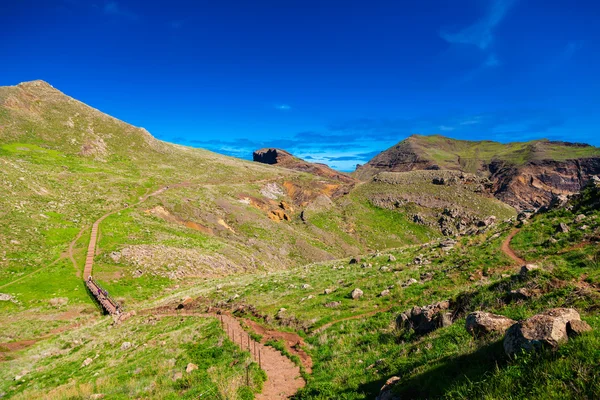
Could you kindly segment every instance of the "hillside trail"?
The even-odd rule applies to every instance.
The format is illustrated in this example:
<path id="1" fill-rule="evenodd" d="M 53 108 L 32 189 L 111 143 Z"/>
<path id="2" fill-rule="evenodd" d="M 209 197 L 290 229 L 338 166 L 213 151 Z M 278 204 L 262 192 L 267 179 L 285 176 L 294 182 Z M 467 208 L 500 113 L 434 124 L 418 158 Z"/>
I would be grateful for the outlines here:
<path id="1" fill-rule="evenodd" d="M 144 202 L 149 198 L 160 194 L 171 188 L 190 186 L 190 182 L 182 182 L 176 184 L 166 185 L 151 193 L 147 193 L 140 197 L 136 203 L 129 204 L 122 208 L 110 211 L 103 215 L 93 223 L 84 267 L 83 276 L 84 280 L 91 276 L 92 276 L 93 261 L 95 254 L 99 228 L 100 223 L 110 216 L 136 206 Z M 69 250 L 71 259 L 76 265 L 74 258 L 72 256 L 72 250 L 74 246 L 70 246 Z M 72 245 L 78 239 L 76 238 Z"/>
<path id="2" fill-rule="evenodd" d="M 142 310 L 138 315 L 152 314 L 163 316 L 216 318 L 221 321 L 223 330 L 227 333 L 230 340 L 243 350 L 249 351 L 253 360 L 260 365 L 261 369 L 265 371 L 267 379 L 263 387 L 262 393 L 256 395 L 256 400 L 277 400 L 288 399 L 294 395 L 298 390 L 307 384 L 301 375 L 300 368 L 279 351 L 251 338 L 236 318 L 227 314 L 207 313 L 184 311 L 162 311 L 158 309 Z M 312 359 L 309 364 L 312 365 Z"/>
<path id="3" fill-rule="evenodd" d="M 521 230 L 518 228 L 514 228 L 502 244 L 501 248 L 502 252 L 503 252 L 517 264 L 519 265 L 523 265 L 527 263 L 524 259 L 521 258 L 511 249 L 510 244 L 515 235 Z"/>

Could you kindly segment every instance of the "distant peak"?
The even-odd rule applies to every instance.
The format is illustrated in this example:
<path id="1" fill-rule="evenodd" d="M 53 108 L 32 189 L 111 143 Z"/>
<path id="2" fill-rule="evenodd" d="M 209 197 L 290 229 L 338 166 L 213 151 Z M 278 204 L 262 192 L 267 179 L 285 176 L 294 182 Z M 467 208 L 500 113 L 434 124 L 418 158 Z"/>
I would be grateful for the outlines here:
<path id="1" fill-rule="evenodd" d="M 48 83 L 42 80 L 34 80 L 32 81 L 28 81 L 19 83 L 17 86 L 19 87 L 34 88 L 34 87 L 41 88 L 50 88 L 54 89 L 54 87 Z"/>

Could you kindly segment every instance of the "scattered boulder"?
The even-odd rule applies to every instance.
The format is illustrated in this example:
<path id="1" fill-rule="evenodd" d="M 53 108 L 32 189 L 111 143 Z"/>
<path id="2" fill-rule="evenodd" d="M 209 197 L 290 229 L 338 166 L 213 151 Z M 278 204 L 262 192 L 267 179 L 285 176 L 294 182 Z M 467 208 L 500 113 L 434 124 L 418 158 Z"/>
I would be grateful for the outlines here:
<path id="1" fill-rule="evenodd" d="M 277 313 L 276 315 L 276 319 L 283 319 L 287 310 L 284 308 L 280 308 Z"/>
<path id="2" fill-rule="evenodd" d="M 390 295 L 390 290 L 388 289 L 383 290 L 380 294 L 380 297 L 385 297 L 389 295 Z"/>
<path id="3" fill-rule="evenodd" d="M 131 342 L 123 342 L 120 348 L 124 351 L 130 349 L 132 346 Z"/>
<path id="4" fill-rule="evenodd" d="M 581 222 L 581 221 L 585 220 L 586 216 L 584 214 L 580 214 L 578 215 L 577 215 L 574 221 L 577 223 Z"/>
<path id="5" fill-rule="evenodd" d="M 391 391 L 393 387 L 400 382 L 400 378 L 396 376 L 392 376 L 394 377 L 389 378 L 386 382 L 382 387 L 379 394 L 376 398 L 376 400 L 400 400 L 400 397 L 396 395 Z"/>
<path id="6" fill-rule="evenodd" d="M 360 263 L 361 259 L 360 257 L 352 257 L 349 262 L 349 264 L 356 264 Z"/>
<path id="7" fill-rule="evenodd" d="M 471 335 L 476 336 L 485 335 L 494 332 L 504 333 L 509 327 L 517 322 L 513 320 L 503 316 L 481 311 L 471 313 L 467 316 L 465 328 Z"/>
<path id="8" fill-rule="evenodd" d="M 416 306 L 410 310 L 400 314 L 396 320 L 396 325 L 398 329 L 412 329 L 418 334 L 425 334 L 442 327 L 447 326 L 452 324 L 452 314 L 449 310 L 450 306 L 450 302 L 446 300 L 422 307 Z"/>
<path id="9" fill-rule="evenodd" d="M 362 290 L 358 288 L 355 288 L 351 293 L 351 298 L 356 300 L 357 299 L 361 298 L 363 295 L 364 294 Z"/>
<path id="10" fill-rule="evenodd" d="M 420 279 L 424 282 L 431 281 L 433 278 L 434 274 L 432 272 L 428 272 L 420 275 Z"/>
<path id="11" fill-rule="evenodd" d="M 0 301 L 11 301 L 15 298 L 13 296 L 8 294 L 2 293 L 0 293 Z"/>
<path id="12" fill-rule="evenodd" d="M 555 308 L 534 316 L 524 321 L 519 322 L 513 325 L 508 329 L 503 343 L 505 352 L 510 356 L 522 351 L 531 351 L 546 346 L 554 348 L 568 340 L 567 325 L 572 321 L 580 321 L 580 315 L 576 310 L 568 308 Z"/>
<path id="13" fill-rule="evenodd" d="M 324 290 L 324 294 L 327 295 L 333 293 L 334 290 L 329 288 L 327 288 Z"/>
<path id="14" fill-rule="evenodd" d="M 417 279 L 411 278 L 410 279 L 403 283 L 402 286 L 404 288 L 416 283 L 418 283 Z"/>
<path id="15" fill-rule="evenodd" d="M 566 224 L 561 222 L 558 226 L 557 228 L 557 232 L 567 233 L 571 230 L 570 229 Z"/>
<path id="16" fill-rule="evenodd" d="M 456 244 L 456 241 L 452 239 L 448 239 L 441 242 L 440 241 L 440 246 L 442 249 L 443 250 L 448 251 L 454 248 Z"/>
<path id="17" fill-rule="evenodd" d="M 388 258 L 388 262 L 395 262 L 396 260 L 395 256 L 394 256 L 390 254 Z"/>
<path id="18" fill-rule="evenodd" d="M 527 264 L 523 266 L 522 266 L 520 270 L 520 275 L 524 277 L 528 275 L 530 273 L 536 270 L 538 270 L 541 268 L 537 265 L 533 264 Z"/>
<path id="19" fill-rule="evenodd" d="M 335 301 L 327 303 L 324 306 L 328 308 L 334 308 L 339 307 L 342 303 L 339 301 Z"/>
<path id="20" fill-rule="evenodd" d="M 183 373 L 178 371 L 173 374 L 173 376 L 172 380 L 175 381 L 176 381 L 183 378 Z"/>
<path id="21" fill-rule="evenodd" d="M 198 370 L 198 366 L 192 363 L 188 363 L 187 367 L 186 368 L 186 373 L 190 374 L 192 371 L 197 370 Z"/>
<path id="22" fill-rule="evenodd" d="M 389 267 L 387 266 L 382 266 L 381 268 L 380 266 L 380 271 L 384 272 L 388 272 L 389 271 Z"/>
<path id="23" fill-rule="evenodd" d="M 415 214 L 413 217 L 413 222 L 422 225 L 426 225 L 426 222 L 424 218 L 419 214 Z"/>
<path id="24" fill-rule="evenodd" d="M 567 323 L 567 334 L 569 338 L 576 337 L 586 332 L 592 331 L 592 327 L 586 322 L 581 320 L 572 320 Z"/>
<path id="25" fill-rule="evenodd" d="M 93 359 L 88 357 L 88 358 L 85 359 L 82 364 L 82 367 L 86 367 L 90 365 L 93 361 Z"/>
<path id="26" fill-rule="evenodd" d="M 304 284 L 300 287 L 303 289 L 309 289 L 312 287 L 308 284 Z"/>
<path id="27" fill-rule="evenodd" d="M 496 217 L 492 215 L 488 217 L 483 220 L 478 221 L 477 224 L 478 227 L 487 227 L 493 225 L 496 221 Z"/>

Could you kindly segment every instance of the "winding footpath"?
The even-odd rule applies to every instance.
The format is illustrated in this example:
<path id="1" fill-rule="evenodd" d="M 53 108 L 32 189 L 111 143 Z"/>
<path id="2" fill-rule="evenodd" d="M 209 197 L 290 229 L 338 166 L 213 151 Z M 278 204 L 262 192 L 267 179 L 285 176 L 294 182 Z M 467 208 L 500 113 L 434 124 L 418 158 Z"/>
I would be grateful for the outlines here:
<path id="1" fill-rule="evenodd" d="M 237 319 L 227 314 L 207 313 L 196 312 L 189 310 L 182 311 L 151 309 L 141 311 L 140 314 L 149 314 L 158 316 L 177 317 L 187 317 L 216 318 L 222 322 L 222 328 L 232 342 L 241 349 L 250 352 L 252 358 L 266 374 L 267 378 L 261 393 L 256 394 L 255 399 L 260 400 L 278 400 L 289 399 L 300 389 L 304 387 L 306 383 L 301 374 L 300 368 L 279 351 L 251 338 L 248 332 L 244 330 Z M 309 360 L 311 365 L 313 360 Z"/>
<path id="2" fill-rule="evenodd" d="M 235 318 L 228 315 L 206 314 L 179 312 L 161 315 L 168 315 L 202 317 L 217 317 L 222 321 L 223 327 L 229 338 L 243 350 L 249 350 L 255 362 L 259 363 L 267 376 L 267 380 L 264 385 L 262 393 L 256 395 L 257 400 L 277 400 L 290 398 L 301 388 L 305 386 L 306 382 L 301 375 L 300 368 L 277 350 L 252 339 Z M 154 192 L 141 197 L 138 202 L 107 213 L 103 215 L 93 223 L 83 273 L 83 278 L 89 288 L 93 270 L 93 262 L 95 257 L 100 225 L 107 217 L 142 203 L 150 197 L 158 195 L 171 188 L 190 185 L 186 182 L 174 185 L 165 186 Z M 99 295 L 97 290 L 92 292 L 98 299 L 105 309 L 111 314 L 117 313 L 117 307 L 109 302 L 104 301 L 103 296 Z M 75 267 L 77 268 L 73 253 L 75 242 L 82 236 L 83 230 L 69 246 L 69 256 Z"/>
<path id="3" fill-rule="evenodd" d="M 520 230 L 519 228 L 514 228 L 502 244 L 501 250 L 517 264 L 522 265 L 526 264 L 526 261 L 518 256 L 512 249 L 509 245 L 514 237 Z"/>

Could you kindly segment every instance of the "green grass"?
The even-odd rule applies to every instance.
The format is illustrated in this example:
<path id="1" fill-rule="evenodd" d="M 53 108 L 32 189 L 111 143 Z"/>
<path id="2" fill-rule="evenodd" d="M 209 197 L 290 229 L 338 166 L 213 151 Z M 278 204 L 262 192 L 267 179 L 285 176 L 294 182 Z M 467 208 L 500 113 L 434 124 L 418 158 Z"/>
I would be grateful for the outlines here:
<path id="1" fill-rule="evenodd" d="M 150 320 L 146 317 L 137 317 L 122 325 L 109 329 L 107 319 L 92 326 L 77 330 L 45 343 L 42 347 L 42 356 L 35 370 L 25 374 L 23 379 L 15 383 L 11 377 L 26 365 L 21 361 L 14 361 L 0 373 L 0 389 L 13 398 L 33 398 L 42 395 L 52 398 L 86 398 L 93 393 L 101 393 L 110 398 L 123 399 L 134 397 L 146 397 L 168 399 L 184 398 L 189 399 L 203 398 L 222 399 L 238 398 L 251 399 L 254 393 L 260 390 L 265 379 L 264 375 L 251 360 L 248 352 L 242 351 L 228 339 L 215 319 L 163 317 L 157 320 Z M 193 363 L 199 368 L 189 374 L 184 371 L 188 363 Z M 81 363 L 89 356 L 95 360 L 87 367 L 81 367 Z M 246 386 L 246 364 L 250 364 L 250 385 Z M 130 349 L 122 350 L 121 346 L 126 340 L 132 344 Z M 172 378 L 176 372 L 182 372 L 182 378 L 176 381 Z"/>

